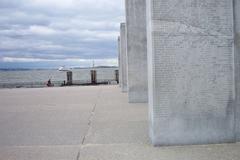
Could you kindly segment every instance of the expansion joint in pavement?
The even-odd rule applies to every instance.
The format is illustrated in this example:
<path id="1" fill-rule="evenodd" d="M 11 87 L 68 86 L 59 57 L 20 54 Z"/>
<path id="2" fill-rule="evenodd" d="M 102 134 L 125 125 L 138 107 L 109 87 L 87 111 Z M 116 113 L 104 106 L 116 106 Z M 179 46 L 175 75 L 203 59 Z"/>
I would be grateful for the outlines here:
<path id="1" fill-rule="evenodd" d="M 95 114 L 95 109 L 96 111 L 97 104 L 101 96 L 102 90 L 101 88 L 98 93 L 98 95 L 92 109 L 91 114 L 88 120 L 88 128 L 86 133 L 83 138 L 82 143 L 82 147 L 84 145 L 86 138 L 89 132 L 90 128 L 92 124 L 93 118 Z M 80 160 L 81 154 L 81 150 L 78 151 L 80 152 L 78 152 L 76 160 Z"/>
<path id="2" fill-rule="evenodd" d="M 80 160 L 80 150 L 77 155 L 76 160 Z"/>

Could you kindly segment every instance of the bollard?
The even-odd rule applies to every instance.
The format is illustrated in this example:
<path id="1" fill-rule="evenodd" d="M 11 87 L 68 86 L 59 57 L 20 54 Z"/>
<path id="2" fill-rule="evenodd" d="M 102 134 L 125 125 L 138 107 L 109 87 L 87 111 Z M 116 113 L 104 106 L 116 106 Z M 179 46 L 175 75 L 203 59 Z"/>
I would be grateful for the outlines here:
<path id="1" fill-rule="evenodd" d="M 97 71 L 95 70 L 91 70 L 91 82 L 92 84 L 96 84 L 97 82 Z"/>
<path id="2" fill-rule="evenodd" d="M 67 74 L 67 85 L 72 85 L 72 71 L 68 71 Z"/>
<path id="3" fill-rule="evenodd" d="M 119 84 L 119 70 L 115 70 L 115 79 L 118 84 Z"/>

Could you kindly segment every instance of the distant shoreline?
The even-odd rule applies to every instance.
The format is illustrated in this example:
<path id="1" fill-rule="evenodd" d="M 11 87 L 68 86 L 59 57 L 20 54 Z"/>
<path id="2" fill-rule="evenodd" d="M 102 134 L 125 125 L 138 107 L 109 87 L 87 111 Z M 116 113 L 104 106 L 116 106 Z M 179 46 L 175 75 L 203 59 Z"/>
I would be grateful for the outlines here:
<path id="1" fill-rule="evenodd" d="M 25 71 L 40 70 L 58 70 L 58 68 L 0 68 L 0 71 Z M 118 68 L 118 66 L 98 66 L 94 67 L 74 67 L 69 69 L 92 69 L 107 68 Z"/>

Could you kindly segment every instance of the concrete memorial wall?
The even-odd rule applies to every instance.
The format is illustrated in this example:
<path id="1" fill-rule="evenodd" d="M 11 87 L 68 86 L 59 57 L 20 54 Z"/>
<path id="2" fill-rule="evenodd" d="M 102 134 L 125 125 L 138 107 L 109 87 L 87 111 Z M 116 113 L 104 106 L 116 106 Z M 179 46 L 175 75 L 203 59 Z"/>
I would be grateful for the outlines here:
<path id="1" fill-rule="evenodd" d="M 127 73 L 128 79 L 128 98 L 130 103 L 142 103 L 147 102 L 148 97 L 147 76 L 147 49 L 146 26 L 146 0 L 125 0 L 126 10 L 126 20 L 127 42 L 127 63 L 128 69 Z"/>
<path id="2" fill-rule="evenodd" d="M 234 71 L 233 28 L 233 6 L 232 1 L 226 0 L 209 0 L 205 1 L 195 0 L 189 0 L 185 1 L 179 0 L 147 0 L 147 32 L 148 38 L 149 96 L 150 118 L 150 133 L 152 141 L 154 145 L 173 145 L 200 144 L 234 142 L 235 140 L 235 99 Z"/>
<path id="3" fill-rule="evenodd" d="M 122 68 L 121 57 L 120 42 L 120 37 L 119 35 L 117 40 L 118 42 L 118 61 L 119 75 L 119 87 L 123 86 L 122 85 Z"/>
<path id="4" fill-rule="evenodd" d="M 121 63 L 120 61 L 121 67 L 121 74 L 122 82 L 121 84 L 122 92 L 127 92 L 127 55 L 126 50 L 127 52 L 126 47 L 126 25 L 125 23 L 121 23 L 120 26 L 120 51 L 121 57 L 120 55 Z"/>
<path id="5" fill-rule="evenodd" d="M 234 3 L 234 11 L 235 29 L 235 70 L 236 88 L 236 137 L 238 142 L 240 142 L 240 0 L 235 0 Z"/>

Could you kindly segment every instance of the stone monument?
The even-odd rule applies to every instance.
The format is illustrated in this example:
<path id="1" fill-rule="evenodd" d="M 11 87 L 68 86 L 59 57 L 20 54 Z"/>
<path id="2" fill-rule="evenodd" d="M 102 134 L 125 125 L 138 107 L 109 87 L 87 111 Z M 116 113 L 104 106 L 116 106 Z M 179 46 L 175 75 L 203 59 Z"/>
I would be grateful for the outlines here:
<path id="1" fill-rule="evenodd" d="M 137 103 L 141 103 L 147 102 L 148 97 L 147 76 L 147 51 L 146 28 L 146 0 L 125 0 L 126 10 L 126 20 L 127 42 L 127 64 L 128 68 L 127 72 L 128 82 L 128 96 L 129 102 Z"/>
<path id="2" fill-rule="evenodd" d="M 232 1 L 226 0 L 209 0 L 205 1 L 195 0 L 189 0 L 185 1 L 179 0 L 147 0 L 147 32 L 148 38 L 149 96 L 150 118 L 150 133 L 152 141 L 154 145 L 174 145 L 201 144 L 235 142 L 235 93 L 233 35 L 233 6 Z"/>
<path id="3" fill-rule="evenodd" d="M 236 124 L 236 138 L 239 143 L 240 141 L 240 0 L 235 0 L 234 3 L 234 11 L 235 29 L 235 71 L 236 89 Z"/>
<path id="4" fill-rule="evenodd" d="M 121 59 L 120 46 L 120 36 L 118 36 L 118 41 L 117 39 L 118 45 L 118 61 L 119 75 L 119 87 L 123 86 L 122 85 L 122 68 Z"/>
<path id="5" fill-rule="evenodd" d="M 121 67 L 121 71 L 122 85 L 121 83 L 122 92 L 127 92 L 127 55 L 126 50 L 127 52 L 126 47 L 126 27 L 125 23 L 121 23 L 120 26 L 120 51 L 121 57 L 120 55 L 121 63 L 120 61 Z"/>

